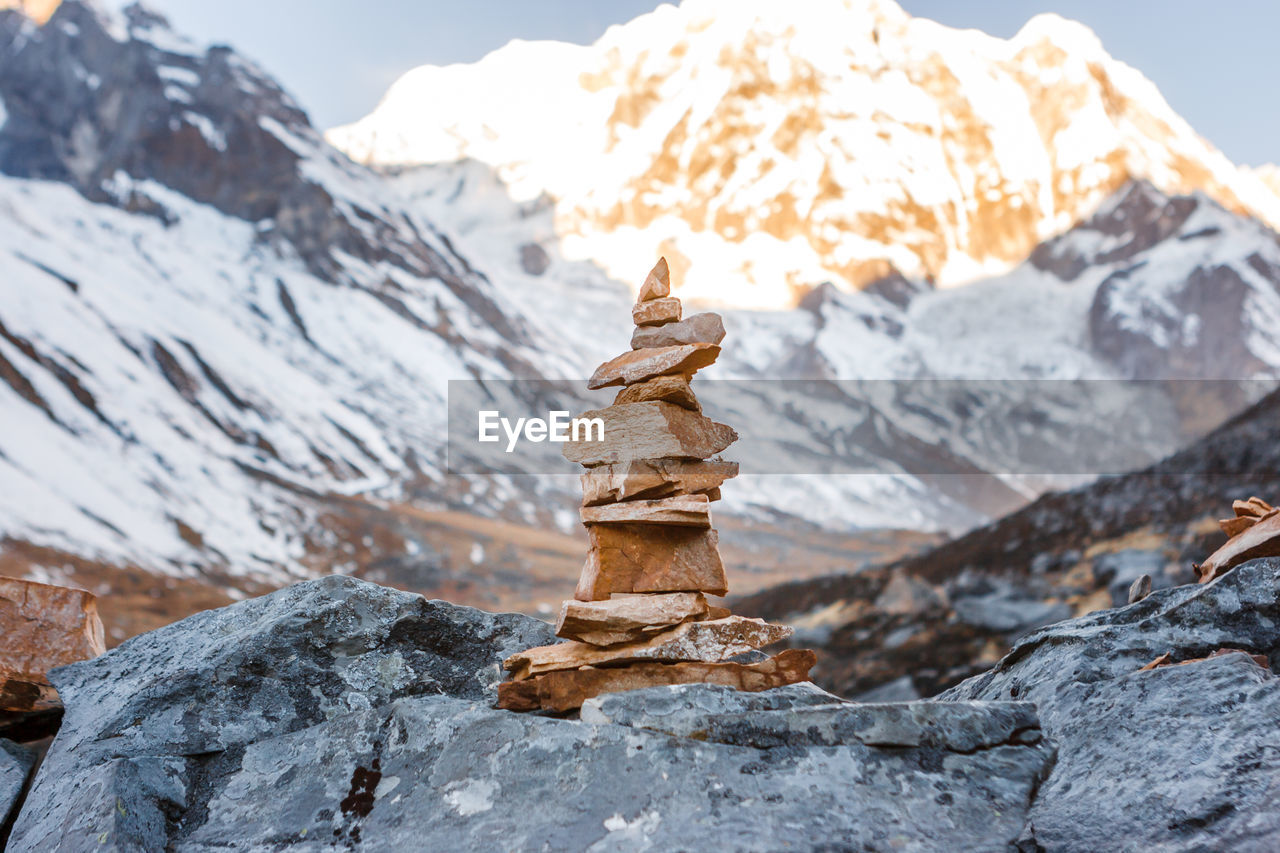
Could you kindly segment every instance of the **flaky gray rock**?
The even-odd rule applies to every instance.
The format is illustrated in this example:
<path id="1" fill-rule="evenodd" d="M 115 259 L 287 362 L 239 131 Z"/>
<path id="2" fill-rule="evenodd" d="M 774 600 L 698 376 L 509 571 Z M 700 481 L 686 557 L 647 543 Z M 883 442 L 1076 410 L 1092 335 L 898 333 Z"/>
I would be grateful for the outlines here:
<path id="1" fill-rule="evenodd" d="M 994 669 L 942 694 L 944 700 L 1024 700 L 1036 704 L 1046 735 L 1058 745 L 1057 763 L 1032 807 L 1027 836 L 1050 850 L 1280 850 L 1280 816 L 1274 808 L 1280 793 L 1280 758 L 1273 737 L 1280 725 L 1280 681 L 1243 653 L 1140 672 L 1140 668 L 1161 654 L 1170 653 L 1174 663 L 1201 658 L 1223 647 L 1276 657 L 1280 652 L 1280 560 L 1258 560 L 1237 568 L 1213 583 L 1157 591 L 1139 602 L 1044 628 L 1022 639 Z"/>
<path id="2" fill-rule="evenodd" d="M 518 650 L 555 641 L 551 626 L 520 615 L 487 613 L 335 575 L 289 587 L 272 594 L 197 615 L 133 639 L 101 657 L 54 670 L 49 676 L 67 707 L 62 726 L 40 770 L 13 833 L 13 849 L 73 849 L 104 832 L 123 848 L 163 849 L 165 835 L 192 820 L 189 784 L 232 762 L 245 745 L 408 696 L 445 694 L 473 700 L 488 696 L 502 676 L 500 661 Z M 138 805 L 123 816 L 100 804 L 117 796 Z M 86 834 L 65 836 L 64 818 Z"/>
<path id="3" fill-rule="evenodd" d="M 716 685 L 682 685 L 655 687 L 623 693 L 610 694 L 586 700 L 580 711 L 580 719 L 593 724 L 616 724 L 666 733 L 682 737 L 689 737 L 705 731 L 711 718 L 728 714 L 738 714 L 755 711 L 770 711 L 836 704 L 846 701 L 810 683 L 801 683 L 756 693 L 742 693 L 728 686 Z"/>
<path id="4" fill-rule="evenodd" d="M 652 688 L 588 699 L 580 711 L 584 722 L 617 724 L 717 742 L 755 746 L 864 744 L 879 747 L 929 747 L 966 753 L 1006 744 L 1038 744 L 1043 739 L 1033 705 L 1022 702 L 931 702 L 851 703 L 810 684 L 800 684 L 749 695 L 716 685 L 691 685 Z"/>
<path id="5" fill-rule="evenodd" d="M 18 801 L 35 757 L 35 753 L 29 749 L 6 739 L 0 739 L 0 827 L 4 826 Z M 3 844 L 3 835 L 0 831 L 0 844 Z"/>
<path id="6" fill-rule="evenodd" d="M 868 850 L 1005 849 L 1023 831 L 1028 803 L 1053 759 L 1029 706 L 1018 702 L 850 705 L 807 684 L 752 695 L 704 685 L 616 694 L 595 700 L 580 720 L 496 711 L 492 691 L 501 658 L 552 638 L 550 627 L 523 616 L 486 614 L 346 579 L 328 578 L 196 616 L 133 640 L 95 660 L 53 671 L 68 713 L 16 825 L 12 850 L 415 849 L 470 850 L 864 849 Z"/>
<path id="7" fill-rule="evenodd" d="M 786 845 L 798 849 L 1003 849 L 1020 830 L 1025 804 L 1049 753 L 1043 745 L 1004 744 L 966 754 L 943 747 L 874 748 L 855 743 L 832 746 L 757 746 L 707 741 L 629 727 L 501 713 L 461 699 L 416 697 L 249 746 L 233 781 L 209 800 L 206 819 L 178 848 L 214 845 L 230 837 L 257 849 L 318 839 L 325 845 L 351 840 L 379 850 L 419 849 L 424 838 L 439 850 L 774 850 Z"/>

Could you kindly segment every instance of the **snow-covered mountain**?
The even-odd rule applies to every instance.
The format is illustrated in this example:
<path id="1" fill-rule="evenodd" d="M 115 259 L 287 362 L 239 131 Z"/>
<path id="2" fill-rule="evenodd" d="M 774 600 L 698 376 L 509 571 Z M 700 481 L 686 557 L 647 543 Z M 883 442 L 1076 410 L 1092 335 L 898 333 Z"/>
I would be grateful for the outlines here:
<path id="1" fill-rule="evenodd" d="M 309 573 L 344 570 L 495 608 L 557 598 L 580 563 L 573 478 L 456 477 L 445 472 L 447 379 L 580 379 L 629 339 L 629 286 L 590 261 L 569 258 L 562 199 L 507 183 L 521 176 L 474 159 L 386 170 L 358 165 L 330 147 L 270 75 L 229 48 L 195 45 L 139 6 L 118 14 L 69 0 L 42 27 L 16 11 L 0 11 L 0 570 L 122 590 L 125 575 L 233 592 Z M 1226 397 L 1192 418 L 1168 395 L 1150 398 L 1132 435 L 1100 435 L 1090 413 L 1048 398 L 1020 408 L 1004 393 L 922 395 L 888 384 L 869 394 L 841 382 L 869 379 L 1038 379 L 1272 376 L 1280 365 L 1280 245 L 1241 199 L 1221 201 L 1238 174 L 1226 163 L 1221 183 L 1174 196 L 1149 182 L 1126 182 L 1082 223 L 1043 243 L 1041 221 L 1004 223 L 1026 246 L 1009 273 L 961 288 L 937 290 L 915 277 L 880 275 L 861 292 L 820 285 L 791 310 L 750 310 L 754 297 L 725 312 L 731 337 L 708 379 L 828 379 L 774 396 L 751 387 L 712 413 L 750 433 L 772 435 L 803 460 L 873 464 L 873 477 L 741 477 L 726 493 L 721 520 L 738 591 L 780 574 L 840 570 L 872 557 L 848 532 L 871 527 L 961 529 L 1019 504 L 1059 479 L 995 476 L 1024 468 L 1064 436 L 1158 454 L 1205 430 L 1248 400 Z M 904 246 L 929 230 L 906 212 L 887 234 Z M 950 44 L 948 30 L 910 21 L 900 37 Z M 625 273 L 630 282 L 653 263 L 651 249 L 635 244 Z M 779 242 L 724 245 L 770 263 Z M 620 165 L 613 153 L 582 164 Z M 708 243 L 708 264 L 727 256 Z"/>
<path id="2" fill-rule="evenodd" d="M 555 199 L 556 228 L 570 257 L 594 259 L 616 278 L 628 279 L 658 252 L 666 255 L 690 294 L 734 307 L 788 307 L 824 280 L 850 291 L 896 271 L 947 286 L 1006 271 L 1023 260 L 1036 244 L 1068 228 L 1132 178 L 1146 179 L 1167 193 L 1203 192 L 1227 208 L 1280 226 L 1280 197 L 1264 175 L 1236 167 L 1191 128 L 1138 71 L 1110 57 L 1088 28 L 1053 15 L 1038 15 L 1008 41 L 910 16 L 890 0 L 684 0 L 610 29 L 597 43 L 514 42 L 474 64 L 417 68 L 397 80 L 371 115 L 328 133 L 328 139 L 359 162 L 402 165 L 472 158 L 495 167 L 519 199 L 546 193 Z"/>
<path id="3" fill-rule="evenodd" d="M 316 495 L 372 495 L 397 500 L 432 482 L 441 492 L 445 378 L 579 375 L 601 353 L 590 339 L 575 351 L 556 345 L 557 335 L 502 297 L 429 221 L 398 206 L 382 179 L 327 147 L 294 102 L 264 73 L 228 48 L 195 46 L 138 6 L 119 16 L 67 1 L 42 28 L 16 12 L 0 12 L 0 170 L 0 255 L 3 259 L 0 306 L 0 530 L 8 537 L 102 560 L 180 573 L 220 566 L 227 572 L 278 577 L 305 567 L 342 567 L 348 546 L 316 523 Z M 612 288 L 620 305 L 625 294 L 592 268 L 567 265 L 557 297 L 584 304 Z"/>

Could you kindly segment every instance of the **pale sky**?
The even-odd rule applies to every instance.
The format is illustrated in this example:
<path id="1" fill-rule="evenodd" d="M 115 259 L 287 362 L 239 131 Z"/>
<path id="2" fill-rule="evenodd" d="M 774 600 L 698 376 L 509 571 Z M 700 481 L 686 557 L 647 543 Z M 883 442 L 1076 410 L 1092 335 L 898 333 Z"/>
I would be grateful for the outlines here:
<path id="1" fill-rule="evenodd" d="M 201 41 L 228 43 L 258 61 L 298 98 L 320 129 L 351 121 L 370 111 L 397 76 L 418 65 L 474 61 L 512 39 L 554 39 L 584 44 L 594 41 L 608 28 L 660 5 L 650 0 L 348 0 L 147 0 L 147 4 L 169 16 L 176 28 Z M 1280 51 L 1275 46 L 1280 27 L 1280 4 L 1270 0 L 968 0 L 898 0 L 908 12 L 955 27 L 972 27 L 1007 39 L 1036 13 L 1050 11 L 1081 21 L 1094 30 L 1112 55 L 1134 66 L 1155 82 L 1175 110 L 1237 163 L 1280 162 Z"/>

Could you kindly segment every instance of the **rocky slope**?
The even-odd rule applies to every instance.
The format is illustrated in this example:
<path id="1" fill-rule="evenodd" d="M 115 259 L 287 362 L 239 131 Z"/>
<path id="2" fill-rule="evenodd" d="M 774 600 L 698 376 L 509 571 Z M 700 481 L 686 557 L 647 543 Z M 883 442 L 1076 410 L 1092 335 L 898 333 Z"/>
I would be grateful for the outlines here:
<path id="1" fill-rule="evenodd" d="M 495 167 L 521 199 L 548 193 L 556 202 L 556 225 L 572 257 L 590 258 L 621 277 L 661 250 L 689 282 L 690 294 L 733 306 L 786 307 L 826 279 L 845 290 L 866 285 L 895 268 L 910 278 L 958 284 L 1008 269 L 1022 261 L 1037 243 L 1071 226 L 1132 177 L 1147 179 L 1167 193 L 1205 192 L 1227 208 L 1280 224 L 1280 198 L 1264 177 L 1233 165 L 1189 126 L 1138 71 L 1110 57 L 1086 26 L 1051 15 L 1038 15 L 1008 41 L 910 16 L 890 0 L 805 0 L 783 6 L 764 0 L 686 0 L 613 28 L 591 46 L 518 41 L 471 65 L 423 66 L 404 75 L 365 119 L 330 132 L 329 139 L 360 162 L 406 165 L 472 158 Z"/>
<path id="2" fill-rule="evenodd" d="M 264 74 L 230 50 L 192 46 L 135 6 L 121 20 L 80 3 L 66 3 L 40 29 L 17 13 L 0 13 L 0 93 L 8 115 L 0 132 L 7 275 L 1 344 L 7 429 L 5 514 L 57 521 L 43 543 L 182 570 L 214 552 L 239 572 L 284 571 L 307 550 L 299 529 L 298 492 L 366 494 L 396 482 L 402 495 L 417 478 L 439 477 L 444 390 L 437 376 L 556 375 L 567 369 L 564 357 L 539 346 L 548 333 L 536 331 L 426 223 L 381 203 L 379 181 L 325 146 L 296 105 Z"/>
<path id="3" fill-rule="evenodd" d="M 447 849 L 762 849 L 984 849 L 1268 849 L 1280 838 L 1268 795 L 1276 767 L 1268 745 L 1275 726 L 1274 674 L 1244 653 L 1138 672 L 1159 653 L 1184 663 L 1224 646 L 1272 656 L 1280 651 L 1280 561 L 1251 562 L 1206 585 L 1158 591 L 1143 603 L 1052 626 L 1024 641 L 992 671 L 933 701 L 854 705 L 806 684 L 751 695 L 702 684 L 601 696 L 566 718 L 516 714 L 492 708 L 501 658 L 517 648 L 551 639 L 548 626 L 523 616 L 489 614 L 337 577 L 297 585 L 145 634 L 99 658 L 53 671 L 68 712 L 12 827 L 11 846 L 22 850 L 201 849 L 217 844 L 276 849 L 401 849 L 427 838 Z"/>
<path id="4" fill-rule="evenodd" d="M 948 702 L 1017 698 L 1035 705 L 1047 737 L 1056 745 L 1056 766 L 1037 794 L 1028 816 L 1028 831 L 1045 849 L 1211 849 L 1264 850 L 1276 845 L 1278 830 L 1271 808 L 1278 765 L 1273 751 L 1258 740 L 1275 708 L 1276 677 L 1266 663 L 1280 651 L 1274 618 L 1280 562 L 1265 559 L 1236 568 L 1220 586 L 1186 586 L 1158 593 L 1137 604 L 1046 628 L 1022 639 L 995 668 L 938 697 Z M 1164 653 L 1178 664 L 1143 672 L 1140 668 Z M 1212 656 L 1225 648 L 1233 653 Z"/>
<path id="5" fill-rule="evenodd" d="M 796 643 L 822 651 L 815 675 L 823 686 L 848 695 L 909 697 L 933 695 L 990 665 L 1021 635 L 1048 622 L 1122 605 L 1132 582 L 1147 573 L 1157 589 L 1193 582 L 1192 562 L 1200 562 L 1227 540 L 1214 519 L 1229 517 L 1233 499 L 1280 494 L 1280 393 L 1274 393 L 1192 446 L 1141 472 L 1106 478 L 1076 490 L 1047 494 L 1023 509 L 921 555 L 869 571 L 784 585 L 734 603 L 735 608 L 798 624 Z"/>

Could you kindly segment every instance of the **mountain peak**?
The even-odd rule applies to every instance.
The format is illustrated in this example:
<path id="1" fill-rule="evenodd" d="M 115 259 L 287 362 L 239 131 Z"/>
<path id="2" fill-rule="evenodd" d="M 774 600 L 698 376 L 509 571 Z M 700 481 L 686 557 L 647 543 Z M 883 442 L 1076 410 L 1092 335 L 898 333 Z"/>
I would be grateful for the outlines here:
<path id="1" fill-rule="evenodd" d="M 868 27 L 880 23 L 905 23 L 912 18 L 893 0 L 798 0 L 784 5 L 766 0 L 685 0 L 679 6 L 676 14 L 700 28 L 710 20 L 731 20 L 739 23 L 748 22 L 776 32 L 802 28 L 809 22 L 829 23 L 833 18 L 847 22 L 860 20 Z"/>
<path id="2" fill-rule="evenodd" d="M 685 290 L 691 299 L 741 307 L 785 307 L 825 280 L 847 291 L 866 286 L 891 266 L 911 280 L 933 279 L 943 288 L 1006 271 L 1026 258 L 1037 244 L 1088 217 L 1102 200 L 1133 177 L 1172 193 L 1203 191 L 1233 210 L 1280 225 L 1280 196 L 1254 173 L 1237 168 L 1189 127 L 1140 73 L 1109 57 L 1089 28 L 1055 15 L 1038 15 L 1009 41 L 910 17 L 893 2 L 685 0 L 613 28 L 589 48 L 538 42 L 500 49 L 475 65 L 417 68 L 398 81 L 370 116 L 329 132 L 328 139 L 359 162 L 404 165 L 472 158 L 494 167 L 518 199 L 549 195 L 556 204 L 556 226 L 570 257 L 594 260 L 619 279 L 659 253 L 686 265 Z"/>
<path id="3" fill-rule="evenodd" d="M 1110 59 L 1099 37 L 1086 25 L 1073 19 L 1066 18 L 1055 13 L 1040 13 L 1029 19 L 1013 38 L 1015 44 L 1032 44 L 1043 41 L 1047 41 L 1085 59 Z"/>

